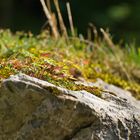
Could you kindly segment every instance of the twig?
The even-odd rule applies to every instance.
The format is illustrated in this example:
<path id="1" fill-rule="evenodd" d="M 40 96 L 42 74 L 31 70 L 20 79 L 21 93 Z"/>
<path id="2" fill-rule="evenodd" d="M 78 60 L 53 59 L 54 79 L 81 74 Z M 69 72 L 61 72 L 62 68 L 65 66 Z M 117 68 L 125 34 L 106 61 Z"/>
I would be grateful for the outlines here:
<path id="1" fill-rule="evenodd" d="M 60 26 L 62 33 L 66 38 L 68 37 L 67 30 L 64 23 L 60 9 L 59 5 L 58 0 L 54 0 L 54 2 L 57 12 Z"/>
<path id="2" fill-rule="evenodd" d="M 72 36 L 75 37 L 75 33 L 74 28 L 72 16 L 70 5 L 70 3 L 68 1 L 66 4 L 67 8 L 68 16 L 71 30 Z"/>
<path id="3" fill-rule="evenodd" d="M 91 28 L 89 26 L 87 29 L 87 39 L 91 41 L 92 39 L 92 35 Z"/>
<path id="4" fill-rule="evenodd" d="M 41 3 L 46 16 L 48 19 L 48 21 L 51 27 L 54 37 L 57 38 L 59 37 L 59 35 L 55 22 L 54 24 L 54 20 L 53 20 L 51 15 L 45 3 L 45 0 L 40 0 Z"/>
<path id="5" fill-rule="evenodd" d="M 114 53 L 114 55 L 116 58 L 116 59 L 118 62 L 121 68 L 125 74 L 128 80 L 131 81 L 132 81 L 128 73 L 127 72 L 127 71 L 124 66 L 122 62 L 118 56 L 116 55 L 114 51 L 115 47 L 114 43 L 112 41 L 109 36 L 104 30 L 105 29 L 100 28 L 102 29 L 100 29 L 103 35 L 105 40 Z"/>
<path id="6" fill-rule="evenodd" d="M 104 30 L 104 29 L 101 28 L 100 31 L 101 31 L 103 35 L 105 40 L 106 40 L 107 43 L 110 48 L 115 47 L 112 41 L 109 36 Z"/>
<path id="7" fill-rule="evenodd" d="M 98 37 L 98 33 L 95 25 L 91 23 L 89 23 L 89 27 L 91 28 L 94 35 L 94 40 L 96 40 L 97 42 Z"/>
<path id="8" fill-rule="evenodd" d="M 46 0 L 47 6 L 50 13 L 52 13 L 50 0 Z"/>

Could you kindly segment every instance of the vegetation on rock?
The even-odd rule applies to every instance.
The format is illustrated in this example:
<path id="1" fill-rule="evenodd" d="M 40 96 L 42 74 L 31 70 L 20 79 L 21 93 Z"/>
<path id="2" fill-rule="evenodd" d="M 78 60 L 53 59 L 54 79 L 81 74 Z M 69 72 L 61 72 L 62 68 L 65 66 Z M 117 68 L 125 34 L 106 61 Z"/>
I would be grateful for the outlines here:
<path id="1" fill-rule="evenodd" d="M 30 33 L 26 33 L 18 32 L 14 34 L 7 30 L 0 30 L 0 82 L 7 78 L 11 75 L 16 74 L 21 72 L 26 74 L 40 79 L 45 80 L 56 85 L 72 90 L 85 90 L 97 95 L 97 96 L 101 96 L 100 92 L 103 90 L 96 87 L 88 87 L 81 85 L 80 86 L 75 84 L 75 81 L 84 80 L 95 82 L 98 77 L 109 83 L 116 85 L 132 92 L 134 96 L 138 99 L 140 99 L 140 79 L 135 73 L 135 71 L 139 72 L 140 64 L 139 66 L 140 54 L 140 50 L 135 49 L 134 45 L 127 46 L 123 48 L 120 48 L 119 45 L 110 46 L 106 38 L 101 39 L 97 38 L 92 42 L 83 39 L 77 38 L 70 38 L 70 37 L 66 39 L 62 37 L 55 39 L 46 32 L 42 32 L 40 35 L 36 36 Z"/>

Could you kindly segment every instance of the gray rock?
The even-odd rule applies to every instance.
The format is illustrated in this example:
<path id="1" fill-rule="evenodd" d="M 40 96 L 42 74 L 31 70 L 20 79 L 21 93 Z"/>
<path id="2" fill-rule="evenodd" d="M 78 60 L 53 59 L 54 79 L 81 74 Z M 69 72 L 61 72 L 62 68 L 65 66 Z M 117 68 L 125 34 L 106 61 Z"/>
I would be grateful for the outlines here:
<path id="1" fill-rule="evenodd" d="M 97 97 L 94 95 L 85 91 L 72 91 L 62 88 L 41 80 L 34 78 L 28 76 L 23 74 L 18 75 L 12 76 L 8 79 L 4 80 L 0 88 L 0 140 L 140 140 L 140 109 L 138 105 L 139 101 L 135 104 L 135 100 L 133 99 L 122 98 L 121 96 L 111 94 L 108 92 L 102 92 L 102 98 Z M 117 92 L 124 92 L 122 89 Z M 108 91 L 112 89 L 108 89 Z"/>
<path id="2" fill-rule="evenodd" d="M 130 92 L 122 89 L 118 87 L 111 84 L 109 84 L 100 79 L 97 79 L 96 82 L 93 83 L 84 81 L 80 81 L 74 82 L 78 85 L 83 85 L 91 87 L 98 87 L 102 89 L 103 89 L 104 92 L 112 93 L 117 96 L 123 99 L 128 101 L 131 105 L 135 106 L 140 109 L 140 101 L 134 98 Z M 106 94 L 103 94 L 103 96 L 105 95 L 106 97 Z"/>

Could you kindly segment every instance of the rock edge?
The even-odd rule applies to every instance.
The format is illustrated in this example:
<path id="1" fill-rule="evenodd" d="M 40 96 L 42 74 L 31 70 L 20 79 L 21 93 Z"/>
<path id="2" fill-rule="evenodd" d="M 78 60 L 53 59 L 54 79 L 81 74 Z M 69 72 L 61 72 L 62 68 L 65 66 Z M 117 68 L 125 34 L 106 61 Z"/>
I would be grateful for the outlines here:
<path id="1" fill-rule="evenodd" d="M 103 98 L 99 98 L 92 94 L 85 91 L 71 91 L 54 85 L 45 81 L 40 80 L 23 74 L 19 74 L 4 80 L 0 88 L 0 139 L 3 140 L 140 140 L 140 109 L 138 105 L 134 104 L 134 99 L 123 98 L 119 96 L 115 96 L 108 93 L 107 92 L 103 93 Z M 122 92 L 119 89 L 118 92 Z"/>

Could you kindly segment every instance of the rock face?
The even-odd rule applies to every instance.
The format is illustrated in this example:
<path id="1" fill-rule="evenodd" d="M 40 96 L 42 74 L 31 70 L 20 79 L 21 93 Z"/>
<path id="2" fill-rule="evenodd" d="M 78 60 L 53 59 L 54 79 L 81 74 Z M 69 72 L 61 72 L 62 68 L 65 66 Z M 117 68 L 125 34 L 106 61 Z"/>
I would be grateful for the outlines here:
<path id="1" fill-rule="evenodd" d="M 63 88 L 57 87 L 47 82 L 33 78 L 23 74 L 12 76 L 8 79 L 4 80 L 0 88 L 0 140 L 140 140 L 140 103 L 133 98 L 124 91 L 118 88 L 108 85 L 102 82 L 98 82 L 98 86 L 102 84 L 102 85 L 108 89 L 108 91 L 102 93 L 102 98 L 97 97 L 85 91 L 71 91 Z M 127 95 L 122 97 L 121 92 Z M 113 92 L 116 94 L 110 94 L 109 91 Z"/>

